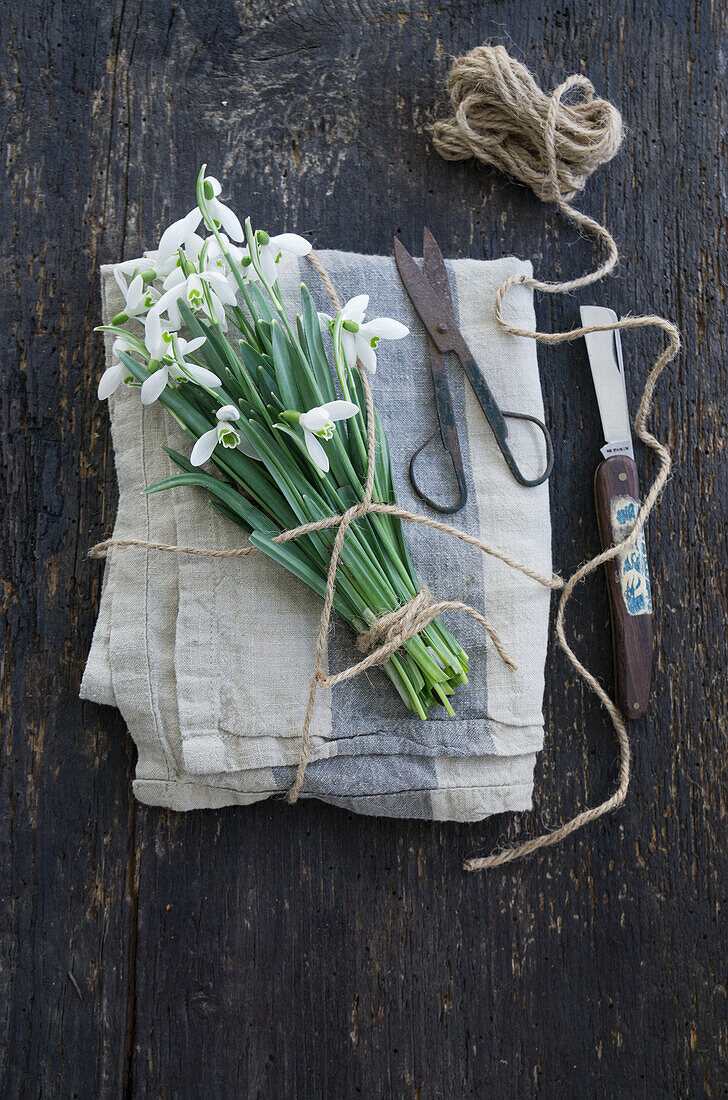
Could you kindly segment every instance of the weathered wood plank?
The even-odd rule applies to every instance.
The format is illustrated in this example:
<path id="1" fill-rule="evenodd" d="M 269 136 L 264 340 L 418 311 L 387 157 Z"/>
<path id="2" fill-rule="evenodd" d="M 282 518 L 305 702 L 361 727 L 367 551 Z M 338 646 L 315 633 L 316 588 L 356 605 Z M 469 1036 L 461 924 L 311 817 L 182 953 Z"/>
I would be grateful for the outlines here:
<path id="1" fill-rule="evenodd" d="M 4 540 L 0 546 L 5 602 L 3 815 L 10 840 L 2 859 L 4 1018 L 3 1095 L 250 1096 L 719 1096 L 728 1084 L 726 1019 L 725 550 L 726 466 L 725 13 L 706 4 L 565 3 L 557 8 L 516 3 L 285 3 L 117 3 L 89 8 L 32 0 L 10 10 L 4 41 L 5 170 L 12 215 L 1 229 L 8 272 L 1 335 Z M 83 560 L 84 547 L 109 529 L 115 501 L 105 415 L 93 397 L 101 350 L 88 332 L 98 312 L 97 263 L 148 244 L 160 226 L 188 206 L 198 161 L 207 160 L 259 223 L 309 233 L 319 245 L 387 252 L 393 231 L 414 242 L 427 222 L 450 255 L 528 255 L 543 274 L 586 270 L 591 248 L 525 191 L 473 166 L 440 162 L 423 135 L 451 56 L 491 36 L 503 38 L 550 86 L 579 69 L 622 108 L 630 130 L 623 154 L 588 184 L 584 206 L 607 217 L 625 256 L 619 277 L 594 293 L 619 311 L 657 309 L 681 324 L 687 349 L 656 402 L 656 432 L 671 439 L 680 465 L 650 529 L 657 634 L 654 697 L 647 720 L 635 726 L 635 778 L 627 808 L 544 858 L 494 875 L 463 876 L 461 857 L 566 817 L 587 798 L 600 801 L 614 780 L 615 745 L 602 716 L 556 653 L 550 662 L 546 702 L 549 737 L 537 774 L 539 813 L 473 828 L 361 819 L 317 804 L 178 816 L 130 806 L 131 755 L 116 715 L 75 701 L 98 598 L 99 574 Z M 549 421 L 558 450 L 553 496 L 555 561 L 568 572 L 599 545 L 592 496 L 597 418 L 582 346 L 541 354 Z M 608 607 L 601 578 L 576 597 L 570 619 L 580 654 L 611 683 Z M 633 406 L 656 338 L 634 334 L 624 341 Z M 579 302 L 567 299 L 537 305 L 543 328 L 573 324 Z"/>
<path id="2" fill-rule="evenodd" d="M 109 522 L 115 498 L 106 419 L 94 400 L 91 380 L 98 367 L 98 349 L 89 329 L 98 307 L 98 256 L 123 244 L 123 173 L 118 150 L 109 146 L 108 125 L 114 109 L 107 63 L 113 11 L 100 23 L 77 6 L 20 4 L 3 13 L 4 215 L 1 226 L 4 285 L 0 331 L 3 380 L 0 403 L 3 484 L 0 565 L 4 593 L 2 810 L 5 841 L 2 852 L 3 1050 L 0 1091 L 5 1096 L 93 1096 L 119 1092 L 127 1069 L 126 1030 L 132 909 L 129 876 L 134 814 L 126 780 L 133 759 L 117 714 L 79 705 L 78 686 L 99 595 L 99 576 L 83 561 L 88 540 Z"/>

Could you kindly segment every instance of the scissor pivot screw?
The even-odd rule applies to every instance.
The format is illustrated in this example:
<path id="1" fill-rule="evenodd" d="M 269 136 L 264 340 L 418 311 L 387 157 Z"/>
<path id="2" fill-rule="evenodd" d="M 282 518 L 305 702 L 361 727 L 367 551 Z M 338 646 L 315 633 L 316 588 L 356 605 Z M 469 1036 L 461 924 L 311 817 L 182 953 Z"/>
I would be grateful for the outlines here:
<path id="1" fill-rule="evenodd" d="M 448 330 L 448 326 L 444 322 L 440 322 L 437 326 L 437 331 L 442 334 L 446 333 Z"/>

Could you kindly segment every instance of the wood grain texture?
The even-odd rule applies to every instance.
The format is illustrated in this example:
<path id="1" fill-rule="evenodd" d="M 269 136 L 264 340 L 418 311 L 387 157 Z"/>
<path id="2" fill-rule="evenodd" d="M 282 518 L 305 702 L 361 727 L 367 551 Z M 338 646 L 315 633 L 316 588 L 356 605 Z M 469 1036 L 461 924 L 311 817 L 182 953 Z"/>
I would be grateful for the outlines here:
<path id="1" fill-rule="evenodd" d="M 0 383 L 3 637 L 1 1020 L 0 1094 L 4 1097 L 483 1097 L 717 1097 L 728 1088 L 726 988 L 726 386 L 726 9 L 701 2 L 406 0 L 231 0 L 80 3 L 18 0 L 3 11 L 0 76 L 4 119 Z M 601 801 L 613 785 L 616 749 L 603 715 L 555 652 L 548 661 L 546 749 L 537 768 L 537 812 L 473 827 L 365 819 L 313 803 L 180 815 L 134 807 L 129 793 L 134 757 L 117 713 L 78 702 L 78 687 L 99 599 L 100 567 L 85 560 L 86 547 L 109 533 L 116 502 L 106 411 L 94 398 L 103 352 L 91 328 L 99 314 L 98 263 L 136 252 L 190 205 L 197 165 L 206 159 L 257 223 L 306 233 L 320 246 L 388 252 L 394 232 L 413 242 L 427 223 L 448 255 L 531 257 L 541 276 L 573 275 L 590 267 L 590 247 L 526 191 L 472 165 L 443 163 L 425 136 L 450 58 L 491 37 L 502 40 L 550 86 L 581 70 L 623 111 L 629 130 L 623 153 L 587 185 L 583 206 L 609 223 L 625 257 L 618 276 L 594 294 L 619 312 L 657 310 L 680 324 L 686 350 L 659 391 L 653 423 L 674 448 L 678 468 L 650 525 L 656 661 L 651 711 L 635 726 L 634 782 L 625 809 L 537 860 L 488 875 L 465 876 L 461 859 L 570 816 L 576 806 Z M 566 573 L 599 548 L 592 493 L 599 423 L 582 344 L 540 351 L 548 420 L 557 448 L 553 485 L 554 559 Z M 577 653 L 611 685 L 608 602 L 602 576 L 575 597 L 569 623 Z M 629 333 L 624 350 L 632 409 L 657 343 L 653 334 Z M 539 301 L 540 326 L 557 330 L 576 323 L 579 301 Z M 642 450 L 637 457 L 643 487 L 650 476 Z"/>

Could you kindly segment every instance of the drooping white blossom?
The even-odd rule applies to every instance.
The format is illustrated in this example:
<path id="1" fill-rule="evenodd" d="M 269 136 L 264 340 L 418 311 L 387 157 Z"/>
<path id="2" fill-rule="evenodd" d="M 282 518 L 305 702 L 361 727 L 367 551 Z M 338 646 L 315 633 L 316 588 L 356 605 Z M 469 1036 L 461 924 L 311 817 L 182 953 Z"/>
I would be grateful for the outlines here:
<path id="1" fill-rule="evenodd" d="M 177 382 L 185 378 L 189 378 L 208 388 L 215 388 L 221 384 L 219 377 L 209 370 L 186 358 L 200 348 L 206 341 L 205 336 L 187 340 L 179 336 L 178 332 L 168 323 L 163 326 L 159 308 L 155 308 L 148 314 L 145 325 L 145 341 L 151 363 L 158 362 L 159 366 L 145 380 L 141 388 L 141 399 L 143 404 L 150 404 L 157 400 L 170 381 Z"/>
<path id="2" fill-rule="evenodd" d="M 125 299 L 125 304 L 123 310 L 119 312 L 113 320 L 112 324 L 123 324 L 127 319 L 143 317 L 155 304 L 158 297 L 157 291 L 145 279 L 141 272 L 135 275 L 127 286 L 122 272 L 120 270 L 117 277 L 117 267 L 113 273 Z"/>
<path id="3" fill-rule="evenodd" d="M 203 187 L 207 209 L 214 222 L 217 229 L 222 231 L 235 242 L 243 241 L 245 234 L 242 226 L 236 214 L 218 199 L 222 189 L 220 183 L 214 176 L 204 176 Z"/>
<path id="4" fill-rule="evenodd" d="M 125 298 L 127 294 L 129 282 L 138 274 L 147 269 L 149 265 L 144 257 L 140 258 L 132 259 L 120 262 L 114 265 L 113 272 L 113 276 L 118 286 Z"/>
<path id="5" fill-rule="evenodd" d="M 298 256 L 304 256 L 311 252 L 312 246 L 306 239 L 296 233 L 283 233 L 271 237 L 265 230 L 257 230 L 254 234 L 249 219 L 246 222 L 246 236 L 248 244 L 241 262 L 244 276 L 249 282 L 255 282 L 261 279 L 271 287 L 277 280 L 277 266 L 285 252 Z"/>
<path id="6" fill-rule="evenodd" d="M 329 459 L 319 440 L 330 440 L 335 430 L 335 422 L 351 418 L 359 412 L 358 406 L 351 401 L 332 401 L 323 406 L 316 407 L 300 415 L 298 422 L 303 430 L 305 446 L 313 462 L 325 473 L 329 471 Z"/>
<path id="7" fill-rule="evenodd" d="M 104 372 L 99 382 L 98 391 L 98 396 L 100 400 L 106 399 L 114 393 L 128 373 L 128 369 L 118 358 L 118 352 L 136 350 L 136 344 L 122 337 L 118 337 L 114 341 L 112 347 L 112 363 Z"/>
<path id="8" fill-rule="evenodd" d="M 161 312 L 158 307 L 151 310 L 145 320 L 145 343 L 151 359 L 162 361 L 165 357 L 173 355 L 173 340 L 180 326 L 175 327 L 168 319 L 162 323 Z"/>
<path id="9" fill-rule="evenodd" d="M 185 275 L 181 267 L 176 267 L 163 282 L 164 292 L 155 306 L 160 313 L 167 312 L 172 328 L 179 329 L 183 323 L 177 302 L 183 299 L 194 314 L 201 311 L 212 320 L 220 324 L 224 331 L 227 327 L 224 304 L 234 304 L 236 300 L 234 292 L 224 275 L 215 270 Z M 207 294 L 203 284 L 207 284 Z"/>
<path id="10" fill-rule="evenodd" d="M 179 263 L 179 249 L 183 248 L 193 261 L 204 241 L 196 232 L 202 218 L 202 212 L 196 207 L 183 218 L 173 223 L 163 233 L 156 250 L 145 252 L 145 262 L 155 270 L 158 277 L 165 278 Z"/>
<path id="11" fill-rule="evenodd" d="M 234 296 L 236 293 L 237 285 L 228 259 L 239 268 L 246 251 L 228 239 L 225 234 L 220 234 L 220 240 L 216 237 L 209 237 L 206 241 L 204 250 L 200 252 L 195 261 L 201 270 L 222 275 L 226 280 Z"/>
<path id="12" fill-rule="evenodd" d="M 365 322 L 364 319 L 369 302 L 369 295 L 363 294 L 354 297 L 346 303 L 338 317 L 336 329 L 340 334 L 341 347 L 349 368 L 354 369 L 358 357 L 370 373 L 375 373 L 377 364 L 376 348 L 380 340 L 400 340 L 410 333 L 405 325 L 393 319 L 382 317 Z"/>
<path id="13" fill-rule="evenodd" d="M 240 418 L 240 412 L 236 406 L 229 404 L 218 408 L 216 415 L 216 426 L 200 436 L 194 446 L 189 460 L 193 466 L 200 466 L 209 460 L 218 444 L 229 449 L 237 448 L 241 441 L 240 434 L 232 423 Z"/>
<path id="14" fill-rule="evenodd" d="M 282 258 L 284 251 L 296 256 L 306 256 L 312 249 L 312 245 L 303 237 L 294 233 L 284 233 L 269 238 L 267 243 L 261 242 L 259 250 L 261 270 L 264 278 L 270 284 L 276 281 L 277 274 L 276 266 Z"/>

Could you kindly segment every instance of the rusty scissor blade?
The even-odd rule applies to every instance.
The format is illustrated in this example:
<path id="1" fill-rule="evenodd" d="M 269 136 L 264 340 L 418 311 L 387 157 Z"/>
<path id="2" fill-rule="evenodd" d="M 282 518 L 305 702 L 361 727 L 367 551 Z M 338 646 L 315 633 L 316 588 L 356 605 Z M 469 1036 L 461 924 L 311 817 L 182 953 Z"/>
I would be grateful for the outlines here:
<path id="1" fill-rule="evenodd" d="M 400 276 L 417 312 L 435 345 L 441 353 L 457 350 L 459 332 L 451 312 L 438 295 L 427 277 L 420 269 L 400 240 L 395 237 L 394 242 L 395 259 Z M 469 358 L 471 353 L 465 349 Z"/>
<path id="2" fill-rule="evenodd" d="M 423 234 L 423 268 L 425 276 L 440 300 L 454 318 L 454 307 L 448 274 L 442 253 L 432 233 L 425 226 Z"/>
<path id="3" fill-rule="evenodd" d="M 532 414 L 501 411 L 490 389 L 454 319 L 447 275 L 440 251 L 431 233 L 427 230 L 425 238 L 426 251 L 435 271 L 435 286 L 426 271 L 422 272 L 400 240 L 394 239 L 395 261 L 404 285 L 437 351 L 442 354 L 452 351 L 457 355 L 493 432 L 498 445 L 508 466 L 517 482 L 525 487 L 534 487 L 547 480 L 553 465 L 553 449 L 547 426 Z M 546 450 L 546 464 L 543 474 L 534 478 L 526 477 L 521 471 L 508 443 L 508 429 L 506 418 L 532 422 L 542 433 Z M 445 295 L 445 302 L 438 292 L 438 289 Z"/>

